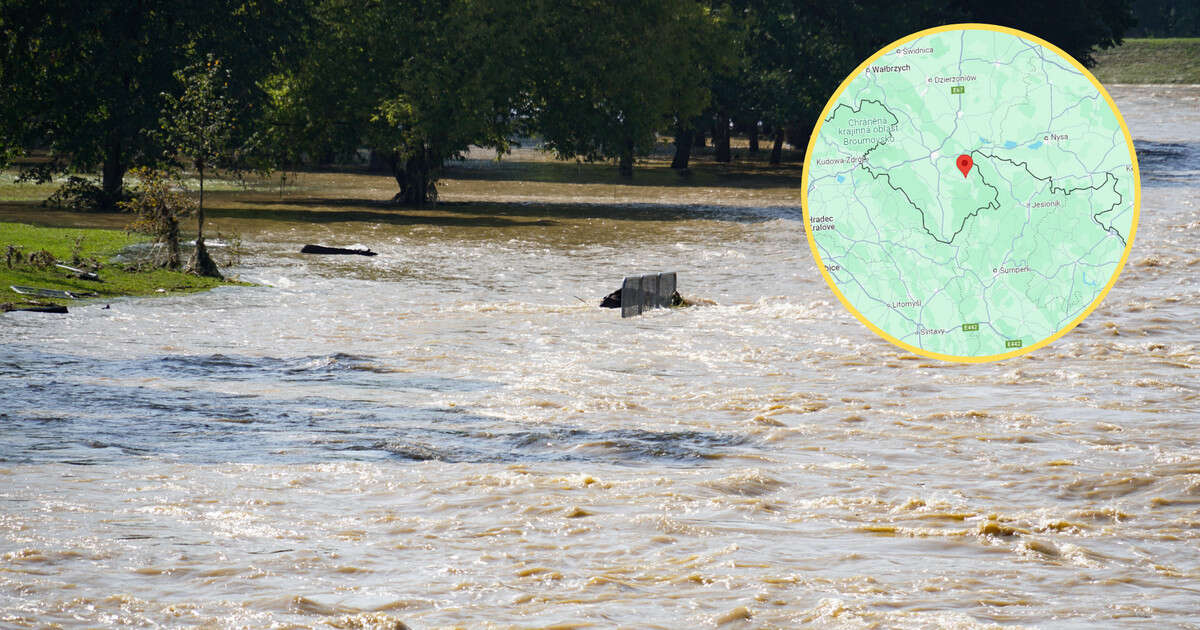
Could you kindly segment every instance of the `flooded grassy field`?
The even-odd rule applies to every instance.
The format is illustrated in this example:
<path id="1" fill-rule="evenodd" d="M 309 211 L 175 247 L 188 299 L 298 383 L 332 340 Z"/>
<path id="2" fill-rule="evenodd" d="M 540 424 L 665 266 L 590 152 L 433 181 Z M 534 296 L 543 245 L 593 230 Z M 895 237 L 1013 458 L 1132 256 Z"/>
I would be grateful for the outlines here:
<path id="1" fill-rule="evenodd" d="M 449 169 L 434 208 L 388 208 L 395 181 L 371 174 L 309 173 L 215 193 L 209 234 L 240 235 L 248 252 L 232 272 L 253 283 L 189 295 L 80 305 L 67 316 L 7 314 L 0 323 L 0 626 L 19 628 L 62 626 L 422 628 L 777 628 L 1200 627 L 1200 280 L 1200 88 L 1125 87 L 1113 90 L 1137 143 L 1143 174 L 1142 219 L 1130 261 L 1113 291 L 1085 323 L 1050 346 L 1018 359 L 983 365 L 948 364 L 899 352 L 845 313 L 815 270 L 802 225 L 799 168 L 698 166 L 686 180 L 654 161 L 623 183 L 612 166 L 553 162 L 526 150 L 497 163 L 480 154 Z M 681 294 L 716 304 L 626 318 L 595 306 L 625 274 L 677 270 Z M 54 212 L 5 196 L 0 220 L 114 227 L 128 217 Z M 298 254 L 303 243 L 370 247 L 378 257 L 315 257 Z"/>

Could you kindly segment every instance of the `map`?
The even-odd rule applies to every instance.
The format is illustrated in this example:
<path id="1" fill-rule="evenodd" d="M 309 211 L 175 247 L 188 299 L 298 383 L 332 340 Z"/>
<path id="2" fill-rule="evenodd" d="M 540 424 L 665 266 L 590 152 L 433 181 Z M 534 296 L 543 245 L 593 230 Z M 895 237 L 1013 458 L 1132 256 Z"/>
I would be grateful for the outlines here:
<path id="1" fill-rule="evenodd" d="M 1064 52 L 1032 35 L 999 26 L 968 24 L 926 30 L 897 41 L 868 59 L 835 91 L 813 132 L 804 167 L 804 213 L 807 235 L 818 266 L 832 290 L 851 313 L 890 342 L 918 354 L 951 361 L 976 362 L 1007 358 L 1037 349 L 1071 330 L 1092 311 L 1115 282 L 1132 246 L 1138 218 L 1140 186 L 1132 139 L 1111 97 L 1084 68 Z"/>

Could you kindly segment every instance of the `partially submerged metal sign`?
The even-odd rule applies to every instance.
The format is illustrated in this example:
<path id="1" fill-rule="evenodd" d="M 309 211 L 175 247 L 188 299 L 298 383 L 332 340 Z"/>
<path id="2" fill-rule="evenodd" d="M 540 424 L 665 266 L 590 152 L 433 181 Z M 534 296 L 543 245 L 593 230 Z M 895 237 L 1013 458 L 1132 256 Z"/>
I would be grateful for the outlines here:
<path id="1" fill-rule="evenodd" d="M 672 296 L 676 290 L 676 272 L 661 273 L 625 277 L 621 292 L 621 312 L 623 318 L 639 315 L 644 312 L 656 308 L 666 308 L 670 306 Z"/>

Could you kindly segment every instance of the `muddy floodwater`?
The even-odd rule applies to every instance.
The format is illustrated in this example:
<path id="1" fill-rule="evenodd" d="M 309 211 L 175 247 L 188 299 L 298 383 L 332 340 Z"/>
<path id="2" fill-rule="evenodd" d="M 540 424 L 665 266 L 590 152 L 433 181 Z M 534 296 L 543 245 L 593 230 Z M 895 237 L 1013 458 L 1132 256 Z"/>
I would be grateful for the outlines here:
<path id="1" fill-rule="evenodd" d="M 799 171 L 754 171 L 732 179 L 702 168 L 686 183 L 660 167 L 646 168 L 631 185 L 616 185 L 609 166 L 469 160 L 450 169 L 437 208 L 395 211 L 378 204 L 396 191 L 389 177 L 308 173 L 284 187 L 216 193 L 212 231 L 240 234 L 247 253 L 232 271 L 251 283 L 202 293 L 82 305 L 65 317 L 18 313 L 0 316 L 0 616 L 1 627 L 391 628 L 483 627 L 770 628 L 1200 627 L 1200 88 L 1117 87 L 1112 90 L 1137 142 L 1143 173 L 1141 222 L 1129 263 L 1108 298 L 1078 329 L 1031 355 L 995 364 L 954 365 L 903 353 L 866 329 L 834 299 L 814 267 L 801 222 Z M 677 270 L 681 293 L 716 304 L 626 319 L 595 306 L 626 274 Z M 9 203 L 0 218 L 119 225 L 124 217 L 66 215 Z M 304 243 L 369 246 L 375 258 L 302 256 Z"/>

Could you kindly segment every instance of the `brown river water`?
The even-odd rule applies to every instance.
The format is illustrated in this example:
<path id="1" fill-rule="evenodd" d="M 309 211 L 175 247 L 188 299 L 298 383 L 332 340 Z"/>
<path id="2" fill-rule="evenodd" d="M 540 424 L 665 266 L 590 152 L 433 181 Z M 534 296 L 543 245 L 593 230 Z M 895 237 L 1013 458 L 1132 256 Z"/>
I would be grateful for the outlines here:
<path id="1" fill-rule="evenodd" d="M 291 189 L 217 193 L 213 229 L 241 234 L 248 252 L 234 272 L 256 285 L 74 307 L 68 316 L 0 315 L 0 627 L 392 628 L 400 621 L 411 627 L 842 628 L 1200 628 L 1200 88 L 1113 87 L 1138 146 L 1143 173 L 1142 221 L 1128 266 L 1103 304 L 1075 331 L 1028 356 L 989 365 L 948 364 L 903 353 L 864 328 L 834 299 L 815 269 L 802 227 L 798 170 L 743 178 L 736 187 L 710 172 L 683 187 L 661 169 L 646 169 L 632 185 L 609 184 L 609 167 L 473 160 L 451 169 L 438 208 L 394 212 L 370 203 L 395 192 L 386 176 L 304 174 Z M 677 270 L 681 293 L 717 304 L 627 318 L 594 305 L 627 274 Z M 123 217 L 71 216 L 9 204 L 0 218 L 119 224 Z M 376 257 L 302 257 L 298 247 L 306 242 L 370 246 Z"/>

